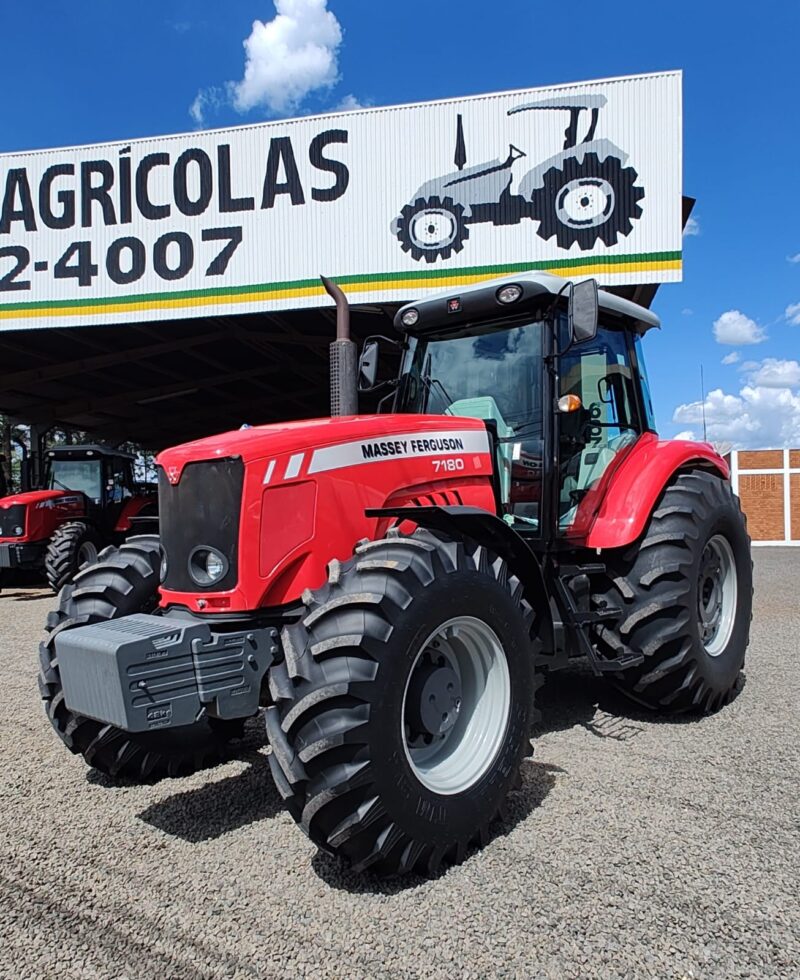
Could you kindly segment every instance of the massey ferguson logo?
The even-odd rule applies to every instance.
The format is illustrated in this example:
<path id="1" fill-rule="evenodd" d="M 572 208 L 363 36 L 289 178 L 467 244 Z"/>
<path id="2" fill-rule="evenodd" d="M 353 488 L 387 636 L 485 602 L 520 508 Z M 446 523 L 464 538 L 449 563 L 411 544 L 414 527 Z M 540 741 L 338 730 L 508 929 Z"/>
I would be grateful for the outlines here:
<path id="1" fill-rule="evenodd" d="M 175 484 L 178 482 L 179 474 L 179 470 L 177 466 L 171 466 L 167 468 L 167 475 L 169 480 L 171 484 Z"/>

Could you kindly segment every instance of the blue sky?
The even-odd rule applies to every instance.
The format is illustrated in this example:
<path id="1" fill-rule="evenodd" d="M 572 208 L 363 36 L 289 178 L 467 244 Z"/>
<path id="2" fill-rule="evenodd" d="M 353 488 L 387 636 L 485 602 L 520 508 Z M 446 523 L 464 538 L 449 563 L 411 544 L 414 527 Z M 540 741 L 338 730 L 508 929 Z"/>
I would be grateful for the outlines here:
<path id="1" fill-rule="evenodd" d="M 709 437 L 742 445 L 800 445 L 800 83 L 797 74 L 800 4 L 795 2 L 650 4 L 633 2 L 548 4 L 536 0 L 376 2 L 372 0 L 327 0 L 341 32 L 341 44 L 331 44 L 332 64 L 306 66 L 320 84 L 303 95 L 303 77 L 294 98 L 300 112 L 323 111 L 349 101 L 381 105 L 676 68 L 684 70 L 684 192 L 696 198 L 697 234 L 685 237 L 684 282 L 661 287 L 655 305 L 665 325 L 660 334 L 648 337 L 647 352 L 660 429 L 668 437 L 682 431 L 701 435 L 699 365 L 705 366 Z M 256 19 L 268 22 L 276 16 L 272 0 L 179 0 L 173 3 L 142 0 L 133 5 L 94 0 L 71 3 L 40 0 L 32 5 L 3 3 L 0 16 L 4 52 L 0 64 L 0 151 L 95 142 L 191 130 L 201 109 L 205 126 L 220 126 L 290 114 L 292 106 L 277 106 L 274 90 L 253 106 L 254 93 L 238 89 L 239 109 L 230 102 L 224 83 L 243 79 L 246 40 Z M 279 0 L 288 13 L 316 0 Z"/>

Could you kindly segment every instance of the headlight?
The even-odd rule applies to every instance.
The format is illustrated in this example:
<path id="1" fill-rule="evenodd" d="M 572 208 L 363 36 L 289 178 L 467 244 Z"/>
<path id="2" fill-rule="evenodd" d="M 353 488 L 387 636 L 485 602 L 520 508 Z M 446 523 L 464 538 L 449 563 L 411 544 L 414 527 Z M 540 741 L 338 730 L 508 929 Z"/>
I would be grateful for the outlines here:
<path id="1" fill-rule="evenodd" d="M 21 536 L 23 533 L 23 528 L 20 526 L 16 526 L 14 529 L 14 534 L 17 536 Z"/>
<path id="2" fill-rule="evenodd" d="M 418 322 L 419 318 L 418 310 L 412 308 L 412 309 L 407 310 L 402 314 L 401 321 L 405 327 L 409 327 L 413 326 Z"/>
<path id="3" fill-rule="evenodd" d="M 189 570 L 191 578 L 199 585 L 207 587 L 216 583 L 224 577 L 228 570 L 228 562 L 224 555 L 212 548 L 201 546 L 194 549 L 189 558 Z"/>
<path id="4" fill-rule="evenodd" d="M 160 582 L 163 583 L 165 582 L 168 572 L 168 560 L 166 554 L 162 551 L 160 567 Z"/>
<path id="5" fill-rule="evenodd" d="M 499 288 L 496 294 L 497 300 L 503 304 L 509 304 L 518 301 L 522 295 L 522 287 L 517 284 L 511 284 Z"/>

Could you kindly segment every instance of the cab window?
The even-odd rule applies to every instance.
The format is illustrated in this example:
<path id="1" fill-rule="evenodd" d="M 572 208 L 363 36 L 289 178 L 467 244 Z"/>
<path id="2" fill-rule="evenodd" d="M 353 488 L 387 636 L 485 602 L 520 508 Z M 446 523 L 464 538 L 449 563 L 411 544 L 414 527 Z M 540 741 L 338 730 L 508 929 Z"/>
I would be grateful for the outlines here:
<path id="1" fill-rule="evenodd" d="M 561 357 L 560 374 L 560 395 L 577 395 L 581 405 L 576 411 L 560 414 L 559 456 L 560 460 L 560 498 L 559 519 L 562 528 L 567 528 L 574 522 L 579 505 L 588 492 L 595 487 L 618 453 L 635 441 L 642 429 L 639 413 L 629 338 L 627 332 L 600 328 L 595 339 L 570 349 Z"/>

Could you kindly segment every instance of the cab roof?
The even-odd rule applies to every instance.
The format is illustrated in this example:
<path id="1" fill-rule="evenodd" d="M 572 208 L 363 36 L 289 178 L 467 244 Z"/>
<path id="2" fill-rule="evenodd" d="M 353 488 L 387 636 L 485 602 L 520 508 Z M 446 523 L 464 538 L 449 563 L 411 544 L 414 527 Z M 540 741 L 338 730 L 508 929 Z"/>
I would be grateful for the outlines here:
<path id="1" fill-rule="evenodd" d="M 44 457 L 58 459 L 75 459 L 96 456 L 120 458 L 132 460 L 136 458 L 134 454 L 119 450 L 112 447 L 95 444 L 84 444 L 82 445 L 66 445 L 51 447 L 45 451 Z"/>
<path id="2" fill-rule="evenodd" d="M 401 307 L 395 316 L 394 325 L 401 332 L 416 336 L 452 328 L 497 317 L 505 318 L 519 314 L 539 312 L 561 295 L 566 306 L 566 278 L 544 272 L 523 272 L 515 275 L 484 281 L 470 286 L 439 292 Z M 617 319 L 620 325 L 641 334 L 654 327 L 660 327 L 660 318 L 647 308 L 599 288 L 598 297 L 601 317 Z M 513 303 L 503 304 L 496 298 L 501 286 L 519 284 L 522 288 L 522 297 Z M 410 309 L 416 309 L 420 317 L 412 327 L 405 326 L 402 321 L 403 314 Z"/>

